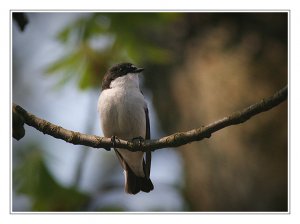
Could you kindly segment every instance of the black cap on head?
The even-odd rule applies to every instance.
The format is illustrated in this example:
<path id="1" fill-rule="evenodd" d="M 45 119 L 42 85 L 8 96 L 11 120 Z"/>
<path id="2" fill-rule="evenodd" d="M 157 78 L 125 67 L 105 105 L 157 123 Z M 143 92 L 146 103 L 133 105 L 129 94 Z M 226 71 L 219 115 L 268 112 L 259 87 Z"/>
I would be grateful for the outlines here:
<path id="1" fill-rule="evenodd" d="M 143 71 L 145 69 L 141 68 L 138 68 L 134 65 L 131 63 L 121 63 L 116 65 L 115 65 L 108 70 L 103 79 L 102 86 L 102 90 L 106 89 L 110 87 L 110 83 L 115 79 L 122 76 L 132 73 L 139 73 Z"/>

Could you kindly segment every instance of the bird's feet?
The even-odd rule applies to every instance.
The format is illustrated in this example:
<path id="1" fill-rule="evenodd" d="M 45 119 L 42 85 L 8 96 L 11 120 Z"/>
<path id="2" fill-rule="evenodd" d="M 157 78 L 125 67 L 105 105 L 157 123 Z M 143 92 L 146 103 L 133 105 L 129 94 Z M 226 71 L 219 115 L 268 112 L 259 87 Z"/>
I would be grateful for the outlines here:
<path id="1" fill-rule="evenodd" d="M 140 137 L 136 137 L 132 139 L 132 141 L 135 145 L 135 142 L 139 141 L 138 142 L 139 147 L 140 147 L 142 143 L 145 139 L 143 137 L 139 136 Z"/>
<path id="2" fill-rule="evenodd" d="M 114 149 L 116 148 L 116 140 L 119 141 L 120 141 L 119 138 L 115 137 L 117 136 L 112 136 L 111 139 L 112 148 Z M 111 148 L 109 147 L 108 147 L 103 148 L 107 151 L 111 151 Z"/>
<path id="3" fill-rule="evenodd" d="M 115 136 L 112 136 L 111 139 L 112 146 L 115 150 L 116 146 L 116 141 L 120 142 L 119 138 Z"/>

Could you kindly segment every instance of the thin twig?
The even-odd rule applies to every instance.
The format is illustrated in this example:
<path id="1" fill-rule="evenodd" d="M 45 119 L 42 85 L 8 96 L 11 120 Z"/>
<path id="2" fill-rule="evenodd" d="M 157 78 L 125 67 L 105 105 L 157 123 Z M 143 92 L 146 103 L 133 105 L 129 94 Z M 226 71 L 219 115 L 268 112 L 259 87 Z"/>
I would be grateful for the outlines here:
<path id="1" fill-rule="evenodd" d="M 267 111 L 276 106 L 287 99 L 287 87 L 284 87 L 272 96 L 248 107 L 240 111 L 234 113 L 229 116 L 225 117 L 206 126 L 185 132 L 180 132 L 155 140 L 146 140 L 141 142 L 137 141 L 126 141 L 119 138 L 115 143 L 115 147 L 127 149 L 131 151 L 154 151 L 158 149 L 172 147 L 177 147 L 195 141 L 199 141 L 205 138 L 209 138 L 211 134 L 228 126 L 240 124 L 246 121 L 257 114 Z M 95 148 L 109 148 L 113 146 L 110 138 L 95 136 L 97 135 L 88 135 L 68 130 L 42 119 L 28 112 L 18 105 L 13 104 L 13 108 L 17 113 L 23 117 L 25 123 L 46 134 L 73 144 L 76 145 L 83 145 Z"/>

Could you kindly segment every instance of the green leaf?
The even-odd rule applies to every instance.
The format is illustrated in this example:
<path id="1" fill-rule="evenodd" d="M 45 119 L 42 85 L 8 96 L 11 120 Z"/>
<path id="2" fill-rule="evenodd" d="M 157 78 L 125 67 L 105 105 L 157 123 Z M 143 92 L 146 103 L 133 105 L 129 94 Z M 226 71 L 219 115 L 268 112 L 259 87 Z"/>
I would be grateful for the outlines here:
<path id="1" fill-rule="evenodd" d="M 92 74 L 90 73 L 92 73 L 89 63 L 85 63 L 85 65 L 83 69 L 83 70 L 79 83 L 79 88 L 82 90 L 84 90 L 91 86 L 92 82 L 91 84 L 91 78 Z"/>
<path id="2" fill-rule="evenodd" d="M 64 43 L 68 43 L 66 42 L 68 41 L 71 34 L 72 28 L 71 30 L 71 26 L 66 26 L 68 27 L 65 27 L 62 31 L 58 33 L 57 38 L 60 42 Z"/>
<path id="3" fill-rule="evenodd" d="M 80 51 L 74 51 L 74 52 L 67 54 L 59 59 L 57 60 L 52 64 L 46 68 L 45 73 L 49 75 L 51 74 L 55 74 L 60 72 L 63 70 L 74 69 L 80 60 L 82 56 Z"/>
<path id="4" fill-rule="evenodd" d="M 16 156 L 19 157 L 19 163 L 15 164 L 13 172 L 13 187 L 15 192 L 19 194 L 24 194 L 31 198 L 32 204 L 32 211 L 78 211 L 84 206 L 89 199 L 89 197 L 73 188 L 61 186 L 53 177 L 45 162 L 44 154 L 40 147 L 36 144 L 32 144 Z"/>

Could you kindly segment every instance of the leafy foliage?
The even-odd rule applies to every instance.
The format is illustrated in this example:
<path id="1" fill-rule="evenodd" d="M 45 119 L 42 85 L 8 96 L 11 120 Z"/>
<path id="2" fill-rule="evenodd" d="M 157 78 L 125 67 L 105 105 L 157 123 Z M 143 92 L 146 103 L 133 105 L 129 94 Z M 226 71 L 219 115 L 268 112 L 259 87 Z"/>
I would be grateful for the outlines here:
<path id="1" fill-rule="evenodd" d="M 166 36 L 162 36 L 165 26 L 179 17 L 180 14 L 172 13 L 93 13 L 80 18 L 66 27 L 57 35 L 57 39 L 66 46 L 67 52 L 63 57 L 58 59 L 46 69 L 46 74 L 61 74 L 59 85 L 63 85 L 72 78 L 77 78 L 79 88 L 83 90 L 94 87 L 99 88 L 100 83 L 105 72 L 112 64 L 118 63 L 124 61 L 130 61 L 140 64 L 147 62 L 166 63 L 172 60 L 170 52 L 159 42 L 159 38 L 166 38 Z"/>
<path id="2" fill-rule="evenodd" d="M 46 165 L 43 156 L 43 152 L 39 146 L 35 144 L 30 144 L 26 150 L 18 151 L 17 160 L 20 162 L 15 161 L 16 166 L 13 172 L 14 190 L 19 194 L 25 194 L 32 200 L 32 211 L 77 211 L 82 209 L 88 200 L 88 196 L 80 192 L 73 188 L 62 187 L 53 177 Z"/>

